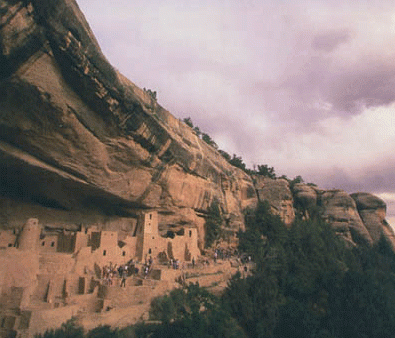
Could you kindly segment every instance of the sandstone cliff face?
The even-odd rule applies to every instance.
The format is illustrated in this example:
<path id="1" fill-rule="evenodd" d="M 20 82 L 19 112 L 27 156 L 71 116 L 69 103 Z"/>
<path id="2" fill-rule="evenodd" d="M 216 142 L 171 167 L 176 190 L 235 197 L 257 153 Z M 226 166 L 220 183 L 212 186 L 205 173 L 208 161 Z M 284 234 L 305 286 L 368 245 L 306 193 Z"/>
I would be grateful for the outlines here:
<path id="1" fill-rule="evenodd" d="M 192 129 L 174 117 L 157 103 L 148 93 L 140 89 L 116 71 L 105 59 L 88 25 L 74 0 L 45 0 L 27 1 L 1 0 L 0 43 L 1 50 L 0 63 L 0 160 L 2 205 L 15 205 L 10 201 L 19 200 L 28 214 L 33 205 L 49 208 L 54 212 L 102 214 L 102 224 L 106 217 L 134 217 L 138 209 L 154 207 L 160 209 L 162 223 L 193 223 L 201 229 L 204 222 L 202 216 L 214 199 L 218 200 L 232 228 L 243 227 L 242 210 L 257 203 L 252 179 L 242 171 L 230 165 L 213 149 L 195 135 Z M 23 213 L 8 209 L 2 220 L 3 226 L 22 225 L 26 219 Z M 39 212 L 45 215 L 45 208 Z"/>
<path id="2" fill-rule="evenodd" d="M 303 209 L 305 218 L 315 208 L 320 209 L 321 216 L 351 243 L 376 242 L 383 233 L 395 244 L 395 236 L 385 220 L 385 204 L 374 196 L 363 194 L 349 195 L 340 190 L 326 191 L 304 184 L 294 184 L 291 192 L 288 182 L 256 176 L 252 178 L 241 170 L 232 166 L 214 149 L 201 140 L 189 127 L 174 117 L 149 95 L 117 72 L 106 60 L 75 0 L 0 0 L 0 228 L 21 227 L 29 217 L 38 217 L 41 224 L 52 227 L 77 229 L 81 225 L 96 225 L 127 232 L 135 229 L 137 212 L 142 209 L 155 208 L 160 212 L 160 231 L 187 226 L 198 227 L 201 246 L 204 238 L 204 217 L 208 207 L 215 199 L 219 201 L 229 232 L 244 227 L 243 210 L 256 206 L 258 200 L 268 200 L 273 210 L 289 225 L 295 218 L 294 204 Z"/>

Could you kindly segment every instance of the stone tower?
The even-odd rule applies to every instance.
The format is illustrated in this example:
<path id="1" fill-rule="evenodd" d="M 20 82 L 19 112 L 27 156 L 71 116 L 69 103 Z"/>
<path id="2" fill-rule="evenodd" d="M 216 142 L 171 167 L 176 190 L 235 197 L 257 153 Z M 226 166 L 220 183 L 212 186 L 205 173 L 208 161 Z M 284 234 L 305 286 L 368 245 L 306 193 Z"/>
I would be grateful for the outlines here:
<path id="1" fill-rule="evenodd" d="M 158 215 L 157 211 L 151 211 L 142 213 L 139 220 L 140 226 L 138 235 L 137 248 L 136 253 L 139 260 L 141 260 L 148 256 L 156 254 L 156 250 L 158 243 L 159 239 L 158 230 Z"/>
<path id="2" fill-rule="evenodd" d="M 39 238 L 40 236 L 41 231 L 41 227 L 39 224 L 38 219 L 34 218 L 30 218 L 23 227 L 18 239 L 18 246 L 20 250 L 25 250 L 34 251 L 38 249 Z"/>

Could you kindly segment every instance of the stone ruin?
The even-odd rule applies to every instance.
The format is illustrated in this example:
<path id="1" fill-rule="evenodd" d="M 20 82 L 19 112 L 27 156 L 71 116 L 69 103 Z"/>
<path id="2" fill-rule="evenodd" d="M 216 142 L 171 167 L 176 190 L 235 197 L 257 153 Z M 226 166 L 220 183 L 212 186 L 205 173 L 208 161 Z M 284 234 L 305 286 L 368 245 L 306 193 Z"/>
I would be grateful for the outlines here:
<path id="1" fill-rule="evenodd" d="M 185 228 L 184 235 L 165 238 L 160 235 L 158 229 L 158 212 L 150 211 L 141 214 L 134 233 L 125 237 L 121 241 L 116 231 L 98 230 L 97 226 L 81 227 L 80 231 L 63 231 L 55 234 L 44 230 L 37 219 L 33 218 L 28 220 L 19 233 L 14 230 L 0 230 L 0 337 L 31 337 L 48 329 L 60 327 L 65 321 L 74 317 L 85 318 L 87 325 L 95 325 L 90 318 L 95 314 L 105 316 L 109 309 L 116 307 L 121 310 L 127 308 L 131 317 L 126 322 L 132 323 L 139 319 L 142 313 L 148 310 L 151 299 L 174 287 L 174 281 L 181 275 L 181 270 L 174 270 L 159 264 L 171 259 L 177 259 L 184 264 L 190 264 L 192 259 L 197 261 L 200 256 L 197 228 Z M 125 288 L 118 287 L 120 279 L 116 279 L 113 287 L 102 282 L 103 266 L 125 264 L 132 261 L 141 268 L 146 260 L 151 257 L 154 261 L 153 268 L 150 272 L 150 278 L 145 279 L 138 275 L 127 278 Z"/>

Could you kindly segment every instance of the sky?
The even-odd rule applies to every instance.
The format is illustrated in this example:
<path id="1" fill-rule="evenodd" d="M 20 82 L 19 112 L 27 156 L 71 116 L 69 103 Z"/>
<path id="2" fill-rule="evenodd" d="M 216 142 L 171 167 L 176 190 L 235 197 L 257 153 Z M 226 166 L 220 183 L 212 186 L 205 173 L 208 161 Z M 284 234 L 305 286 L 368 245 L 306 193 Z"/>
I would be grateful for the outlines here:
<path id="1" fill-rule="evenodd" d="M 274 167 L 278 176 L 285 175 L 292 179 L 298 175 L 324 189 L 340 188 L 350 193 L 363 191 L 375 194 L 387 203 L 387 220 L 395 226 L 395 159 L 393 155 L 395 143 L 395 8 L 392 0 L 303 0 L 153 0 L 149 1 L 135 0 L 77 0 L 91 27 L 105 55 L 111 64 L 138 86 L 157 91 L 158 102 L 179 119 L 190 117 L 195 125 L 214 139 L 219 148 L 242 157 L 249 168 L 262 163 Z"/>

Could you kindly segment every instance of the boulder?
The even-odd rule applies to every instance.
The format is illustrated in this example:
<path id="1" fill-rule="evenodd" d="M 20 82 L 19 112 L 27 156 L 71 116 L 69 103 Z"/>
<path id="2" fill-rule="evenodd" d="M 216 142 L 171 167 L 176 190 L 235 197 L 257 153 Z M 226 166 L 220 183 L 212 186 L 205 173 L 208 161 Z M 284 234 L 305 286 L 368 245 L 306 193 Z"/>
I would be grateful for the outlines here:
<path id="1" fill-rule="evenodd" d="M 291 191 L 289 185 L 288 181 L 284 179 L 273 179 L 265 177 L 258 175 L 253 176 L 253 177 L 259 201 L 267 201 L 270 203 L 273 213 L 279 215 L 286 225 L 291 225 L 295 218 L 295 214 L 293 206 L 293 196 Z"/>
<path id="2" fill-rule="evenodd" d="M 353 198 L 343 190 L 329 190 L 323 192 L 319 197 L 319 203 L 322 208 L 322 217 L 334 228 L 336 232 L 340 234 L 348 241 L 354 245 L 357 244 L 372 244 L 373 241 L 371 236 L 361 219 L 357 209 L 356 204 Z"/>
<path id="3" fill-rule="evenodd" d="M 309 185 L 302 183 L 296 183 L 293 187 L 292 191 L 293 191 L 294 196 L 296 204 L 297 203 L 304 209 L 311 209 L 311 208 L 316 206 L 317 204 L 317 193 L 315 188 Z"/>
<path id="4" fill-rule="evenodd" d="M 395 249 L 395 235 L 393 230 L 390 226 L 385 219 L 386 213 L 386 205 L 384 201 L 376 196 L 368 193 L 358 193 L 350 194 L 356 203 L 357 208 L 362 220 L 370 235 L 374 243 L 377 243 L 380 239 L 383 236 L 388 239 L 391 244 Z"/>

